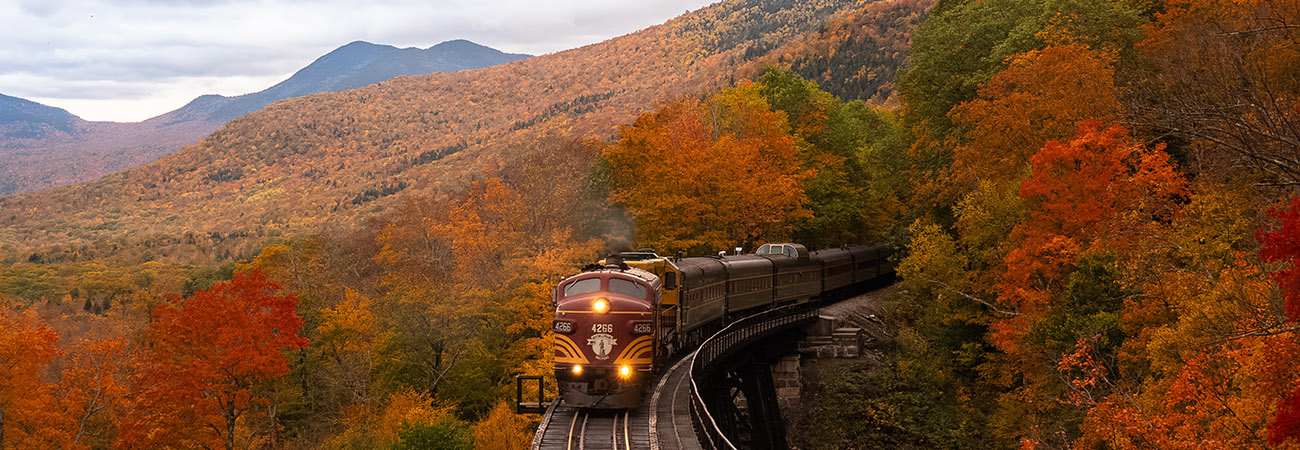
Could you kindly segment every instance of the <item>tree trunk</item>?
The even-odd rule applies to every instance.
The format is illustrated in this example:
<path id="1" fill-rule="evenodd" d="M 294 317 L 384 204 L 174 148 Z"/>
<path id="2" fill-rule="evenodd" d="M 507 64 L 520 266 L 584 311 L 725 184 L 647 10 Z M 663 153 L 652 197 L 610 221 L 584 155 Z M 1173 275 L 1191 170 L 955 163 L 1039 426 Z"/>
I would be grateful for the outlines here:
<path id="1" fill-rule="evenodd" d="M 225 415 L 226 417 L 227 438 L 226 447 L 227 450 L 234 450 L 235 446 L 235 427 L 238 415 L 234 411 L 227 410 Z"/>

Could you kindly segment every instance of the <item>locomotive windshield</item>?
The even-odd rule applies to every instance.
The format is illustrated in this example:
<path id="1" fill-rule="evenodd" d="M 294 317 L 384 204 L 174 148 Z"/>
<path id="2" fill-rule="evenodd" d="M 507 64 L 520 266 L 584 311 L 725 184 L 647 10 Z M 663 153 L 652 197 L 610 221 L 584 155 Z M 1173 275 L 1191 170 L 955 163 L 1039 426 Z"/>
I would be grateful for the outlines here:
<path id="1" fill-rule="evenodd" d="M 611 278 L 609 281 L 609 290 L 612 292 L 637 298 L 646 298 L 647 294 L 646 288 L 641 284 L 628 280 L 617 278 Z"/>
<path id="2" fill-rule="evenodd" d="M 601 286 L 601 282 L 600 278 L 587 278 L 585 279 L 577 280 L 565 286 L 564 291 L 564 296 L 566 297 L 594 292 L 599 291 Z"/>

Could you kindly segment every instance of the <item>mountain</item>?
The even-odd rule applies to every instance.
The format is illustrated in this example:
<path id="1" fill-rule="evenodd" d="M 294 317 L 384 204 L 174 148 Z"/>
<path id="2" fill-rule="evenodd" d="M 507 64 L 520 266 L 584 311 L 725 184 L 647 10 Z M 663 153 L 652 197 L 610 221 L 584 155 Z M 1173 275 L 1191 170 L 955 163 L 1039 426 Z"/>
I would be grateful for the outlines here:
<path id="1" fill-rule="evenodd" d="M 81 119 L 63 109 L 51 107 L 19 98 L 0 94 L 0 138 L 30 139 L 40 137 L 55 132 L 71 133 Z"/>
<path id="2" fill-rule="evenodd" d="M 14 97 L 0 95 L 0 195 L 27 192 L 91 180 L 115 171 L 144 164 L 199 140 L 229 121 L 279 100 L 318 93 L 347 90 L 381 82 L 396 77 L 456 71 L 491 66 L 525 58 L 530 55 L 510 54 L 464 40 L 452 40 L 425 49 L 396 47 L 357 41 L 343 46 L 319 58 L 287 79 L 263 91 L 239 96 L 204 95 L 173 111 L 138 123 L 88 122 L 65 111 Z"/>
<path id="3" fill-rule="evenodd" d="M 465 40 L 452 40 L 425 49 L 401 48 L 356 41 L 339 48 L 321 57 L 281 83 L 259 92 L 230 98 L 217 96 L 218 106 L 209 113 L 207 120 L 224 122 L 260 109 L 275 101 L 317 93 L 343 91 L 381 82 L 399 76 L 412 76 L 472 69 L 497 65 L 528 57 L 528 55 L 506 53 Z M 214 100 L 204 96 L 177 112 L 184 114 L 187 109 L 206 110 Z"/>
<path id="4" fill-rule="evenodd" d="M 186 263 L 207 262 L 254 254 L 266 240 L 333 227 L 351 227 L 384 213 L 408 198 L 443 195 L 505 164 L 518 149 L 556 147 L 568 142 L 612 139 L 620 126 L 674 98 L 710 93 L 735 83 L 741 70 L 772 55 L 792 52 L 799 43 L 817 41 L 815 33 L 866 9 L 872 2 L 852 0 L 726 0 L 644 30 L 584 47 L 480 69 L 401 78 L 356 89 L 287 99 L 234 120 L 198 143 L 146 165 L 109 175 L 89 183 L 0 198 L 0 252 L 49 261 L 128 253 L 137 258 Z"/>

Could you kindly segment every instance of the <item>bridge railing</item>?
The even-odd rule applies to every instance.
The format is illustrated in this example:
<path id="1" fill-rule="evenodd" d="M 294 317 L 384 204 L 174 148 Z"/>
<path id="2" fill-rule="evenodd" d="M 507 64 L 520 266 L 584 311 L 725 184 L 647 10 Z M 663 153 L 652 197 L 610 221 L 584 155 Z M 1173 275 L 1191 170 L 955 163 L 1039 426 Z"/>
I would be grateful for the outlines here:
<path id="1" fill-rule="evenodd" d="M 776 333 L 817 318 L 818 311 L 816 302 L 806 302 L 768 310 L 733 322 L 703 342 L 692 358 L 689 375 L 691 383 L 691 419 L 701 444 L 708 450 L 736 450 L 737 448 L 728 436 L 723 432 L 710 412 L 700 392 L 697 376 L 705 375 L 714 371 L 716 365 L 728 357 L 757 341 Z"/>

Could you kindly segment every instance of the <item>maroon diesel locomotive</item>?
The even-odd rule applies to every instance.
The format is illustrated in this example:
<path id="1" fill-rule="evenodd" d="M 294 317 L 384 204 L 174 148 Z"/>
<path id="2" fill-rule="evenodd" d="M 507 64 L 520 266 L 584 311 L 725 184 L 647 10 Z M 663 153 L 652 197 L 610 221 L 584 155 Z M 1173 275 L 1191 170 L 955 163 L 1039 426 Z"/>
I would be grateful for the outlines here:
<path id="1" fill-rule="evenodd" d="M 819 299 L 833 292 L 893 274 L 892 248 L 882 243 L 808 251 L 804 246 L 790 242 L 761 245 L 753 254 L 703 257 L 664 258 L 647 250 L 628 252 L 607 259 L 604 265 L 589 265 L 583 272 L 561 281 L 554 291 L 555 373 L 564 402 L 572 406 L 607 409 L 630 408 L 639 405 L 651 372 L 674 353 L 693 348 L 730 321 L 773 307 Z"/>
<path id="2" fill-rule="evenodd" d="M 553 293 L 556 309 L 553 327 L 555 334 L 555 373 L 560 393 L 568 404 L 593 408 L 628 408 L 638 405 L 645 388 L 645 378 L 653 368 L 657 344 L 654 334 L 656 328 L 656 308 L 660 301 L 660 278 L 647 271 L 616 264 L 606 267 L 592 268 L 560 282 Z"/>

